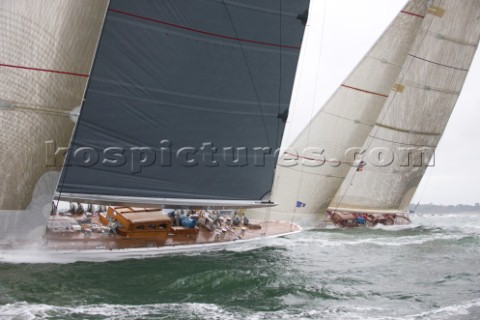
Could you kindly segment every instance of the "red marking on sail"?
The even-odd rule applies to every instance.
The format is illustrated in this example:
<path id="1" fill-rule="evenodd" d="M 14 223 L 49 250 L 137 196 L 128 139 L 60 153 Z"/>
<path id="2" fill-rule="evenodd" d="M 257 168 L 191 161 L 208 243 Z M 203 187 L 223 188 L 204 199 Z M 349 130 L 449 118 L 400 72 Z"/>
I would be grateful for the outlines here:
<path id="1" fill-rule="evenodd" d="M 388 95 L 383 94 L 370 91 L 349 86 L 342 84 L 341 86 L 358 91 L 379 96 L 384 97 L 388 97 Z"/>
<path id="2" fill-rule="evenodd" d="M 84 74 L 55 70 L 45 69 L 30 67 L 14 65 L 4 64 L 0 64 L 0 67 L 4 67 L 20 69 L 32 71 L 38 71 L 43 72 L 60 74 L 67 75 L 82 77 L 87 77 L 88 79 L 89 75 L 88 74 Z"/>
<path id="3" fill-rule="evenodd" d="M 411 12 L 405 11 L 401 10 L 403 11 L 399 11 L 402 13 L 417 17 L 422 18 L 426 17 L 425 16 L 417 14 Z"/>
<path id="4" fill-rule="evenodd" d="M 255 40 L 245 39 L 218 34 L 196 29 L 183 26 L 151 18 L 127 12 L 114 9 L 107 10 L 113 12 L 120 14 L 133 17 L 139 19 L 148 21 L 164 25 L 180 29 L 188 31 L 215 37 L 231 40 L 255 44 L 268 46 L 285 48 L 296 49 L 300 49 L 300 46 L 295 46 L 285 45 L 274 43 L 264 42 Z"/>

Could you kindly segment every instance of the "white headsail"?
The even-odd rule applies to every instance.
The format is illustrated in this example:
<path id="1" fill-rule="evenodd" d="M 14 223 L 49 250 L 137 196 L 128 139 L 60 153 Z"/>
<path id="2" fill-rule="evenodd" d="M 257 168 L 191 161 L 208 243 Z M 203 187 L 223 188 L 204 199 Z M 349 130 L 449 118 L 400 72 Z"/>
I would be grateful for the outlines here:
<path id="1" fill-rule="evenodd" d="M 438 144 L 461 90 L 479 42 L 480 32 L 480 2 L 476 0 L 451 0 L 447 1 L 432 1 L 415 41 L 409 53 L 403 69 L 395 85 L 396 90 L 391 93 L 368 139 L 362 148 L 365 152 L 363 158 L 366 164 L 362 172 L 351 170 L 332 204 L 332 209 L 351 211 L 380 212 L 395 212 L 405 210 L 410 202 Z"/>
<path id="2" fill-rule="evenodd" d="M 64 0 L 60 1 L 42 0 L 0 0 L 0 178 L 0 238 L 24 236 L 36 226 L 44 228 L 46 221 L 45 214 L 49 213 L 54 190 L 58 179 L 58 172 L 63 163 L 61 147 L 66 148 L 69 142 L 78 110 L 74 110 L 81 104 L 107 5 L 108 0 Z M 15 236 L 9 233 L 13 229 Z"/>
<path id="3" fill-rule="evenodd" d="M 278 206 L 271 209 L 272 217 L 291 220 L 294 212 L 295 222 L 306 224 L 325 211 L 353 164 L 350 159 L 353 158 L 352 147 L 362 146 L 382 109 L 403 66 L 408 53 L 422 22 L 426 9 L 426 0 L 413 0 L 408 2 L 387 29 L 353 71 L 282 156 L 276 170 L 272 199 Z"/>

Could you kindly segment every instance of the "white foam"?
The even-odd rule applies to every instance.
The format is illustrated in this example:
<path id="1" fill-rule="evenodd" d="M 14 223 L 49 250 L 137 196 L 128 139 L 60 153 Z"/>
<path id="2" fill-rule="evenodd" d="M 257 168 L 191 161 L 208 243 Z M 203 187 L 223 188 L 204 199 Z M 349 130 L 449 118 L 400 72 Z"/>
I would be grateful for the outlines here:
<path id="1" fill-rule="evenodd" d="M 98 304 L 79 306 L 65 307 L 42 304 L 31 304 L 24 302 L 18 302 L 0 306 L 0 319 L 20 319 L 24 320 L 39 319 L 81 317 L 90 317 L 95 316 L 100 318 L 123 319 L 161 318 L 166 316 L 179 318 L 212 319 L 232 320 L 241 318 L 246 320 L 269 319 L 327 319 L 390 320 L 415 320 L 420 319 L 443 320 L 454 319 L 461 315 L 475 319 L 476 315 L 471 313 L 473 307 L 480 307 L 480 299 L 468 301 L 462 304 L 455 304 L 435 309 L 413 314 L 397 316 L 368 316 L 369 313 L 389 315 L 392 311 L 379 307 L 355 306 L 344 306 L 309 308 L 283 310 L 271 312 L 256 312 L 243 309 L 240 315 L 214 304 L 200 303 L 177 303 L 130 305 Z"/>
<path id="2" fill-rule="evenodd" d="M 14 264 L 23 263 L 55 263 L 62 264 L 83 261 L 99 262 L 125 260 L 126 259 L 136 259 L 151 258 L 169 254 L 196 255 L 208 252 L 215 252 L 223 250 L 242 252 L 273 245 L 283 235 L 277 235 L 227 242 L 219 242 L 203 244 L 171 246 L 118 249 L 111 250 L 107 249 L 73 250 L 62 250 L 56 251 L 44 249 L 40 244 L 36 246 L 31 246 L 21 249 L 14 249 L 0 250 L 0 261 Z M 293 234 L 298 232 L 292 232 L 288 234 Z"/>
<path id="3" fill-rule="evenodd" d="M 471 212 L 469 213 L 463 213 L 441 214 L 424 214 L 420 216 L 414 216 L 412 219 L 412 226 L 423 226 L 440 228 L 445 230 L 462 231 L 468 233 L 475 233 L 480 234 L 480 228 L 479 221 L 480 213 Z"/>
<path id="4" fill-rule="evenodd" d="M 436 241 L 457 241 L 469 237 L 480 238 L 480 226 L 478 222 L 479 215 L 474 213 L 465 213 L 462 214 L 424 215 L 420 217 L 416 217 L 411 225 L 385 226 L 378 226 L 374 229 L 381 229 L 382 234 L 375 234 L 375 231 L 363 233 L 351 232 L 352 229 L 347 229 L 340 233 L 331 233 L 332 229 L 304 232 L 284 238 L 245 240 L 229 243 L 217 243 L 210 245 L 182 246 L 166 248 L 149 248 L 118 250 L 103 250 L 99 249 L 78 251 L 65 251 L 59 252 L 42 250 L 40 246 L 22 250 L 0 250 L 0 261 L 11 263 L 71 263 L 79 261 L 110 261 L 135 258 L 146 258 L 169 254 L 175 254 L 196 255 L 204 252 L 224 250 L 239 252 L 249 251 L 268 246 L 291 248 L 304 244 L 320 247 L 357 246 L 369 245 L 394 247 L 412 245 L 421 245 Z M 414 234 L 408 235 L 410 229 Z"/>
<path id="5" fill-rule="evenodd" d="M 334 238 L 330 235 L 324 236 L 297 238 L 291 246 L 298 246 L 298 244 L 306 244 L 313 245 L 316 247 L 328 247 L 351 246 L 373 245 L 380 246 L 394 246 L 394 247 L 410 245 L 420 245 L 436 241 L 457 241 L 471 236 L 470 235 L 460 234 L 433 234 L 427 233 L 424 235 L 400 236 L 376 237 L 360 238 L 360 235 L 355 235 L 339 238 L 336 234 Z M 290 245 L 287 241 L 286 246 Z"/>
<path id="6" fill-rule="evenodd" d="M 24 320 L 37 319 L 41 319 L 62 318 L 67 319 L 73 316 L 77 317 L 82 316 L 96 316 L 100 318 L 106 317 L 116 319 L 136 319 L 171 316 L 184 319 L 192 316 L 207 319 L 221 319 L 230 320 L 237 319 L 234 314 L 223 309 L 213 304 L 192 303 L 170 304 L 121 305 L 107 304 L 90 305 L 71 307 L 64 307 L 41 304 L 30 304 L 23 302 L 18 302 L 0 306 L 0 318 L 5 319 L 20 319 Z"/>

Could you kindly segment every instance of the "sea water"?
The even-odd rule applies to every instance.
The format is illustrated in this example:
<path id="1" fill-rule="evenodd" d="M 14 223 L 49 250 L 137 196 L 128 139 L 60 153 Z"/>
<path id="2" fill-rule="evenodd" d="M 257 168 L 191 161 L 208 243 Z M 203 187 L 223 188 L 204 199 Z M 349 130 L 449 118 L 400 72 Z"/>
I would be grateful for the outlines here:
<path id="1" fill-rule="evenodd" d="M 168 255 L 154 258 L 96 262 L 15 263 L 4 257 L 0 262 L 0 319 L 243 319 L 476 319 L 480 319 L 480 214 L 470 213 L 414 216 L 412 225 L 353 229 L 327 228 L 303 232 L 283 238 L 267 240 L 261 243 L 240 245 L 229 251 Z"/>

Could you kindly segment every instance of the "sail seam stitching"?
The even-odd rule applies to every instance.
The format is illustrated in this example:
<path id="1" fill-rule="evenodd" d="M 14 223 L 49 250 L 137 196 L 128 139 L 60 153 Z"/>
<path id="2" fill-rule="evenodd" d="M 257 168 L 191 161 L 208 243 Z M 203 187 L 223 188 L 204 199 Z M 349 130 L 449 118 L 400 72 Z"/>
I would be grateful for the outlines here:
<path id="1" fill-rule="evenodd" d="M 391 140 L 378 137 L 370 135 L 368 136 L 372 138 L 373 139 L 381 140 L 383 141 L 390 142 L 394 144 L 397 144 L 411 146 L 422 147 L 435 148 L 438 146 L 434 145 L 426 145 L 420 144 L 404 143 Z"/>
<path id="2" fill-rule="evenodd" d="M 376 123 L 377 126 L 395 131 L 408 133 L 412 134 L 427 135 L 436 136 L 440 136 L 441 134 L 433 132 L 432 133 L 428 132 L 424 132 L 411 130 L 404 129 L 386 125 L 380 123 Z"/>
<path id="3" fill-rule="evenodd" d="M 289 153 L 290 152 L 284 152 L 284 155 L 289 155 L 295 157 L 299 159 L 303 159 L 307 160 L 316 161 L 327 163 L 338 163 L 342 164 L 353 165 L 353 163 L 351 162 L 341 161 L 337 160 L 333 161 L 334 160 L 319 159 L 302 156 Z"/>
<path id="4" fill-rule="evenodd" d="M 414 88 L 421 89 L 427 91 L 433 91 L 442 93 L 446 94 L 455 95 L 459 95 L 460 93 L 459 91 L 443 89 L 444 88 L 433 87 L 426 85 L 420 84 L 412 81 L 406 80 L 400 84 Z"/>
<path id="5" fill-rule="evenodd" d="M 400 68 L 402 68 L 402 65 L 399 65 L 389 61 L 383 58 L 373 57 L 375 56 L 369 56 L 369 55 L 364 58 L 369 58 L 373 60 L 375 60 L 384 64 L 386 64 Z"/>
<path id="6" fill-rule="evenodd" d="M 369 123 L 355 119 L 348 118 L 343 116 L 326 111 L 323 111 L 323 113 L 342 119 L 346 120 L 347 121 L 353 122 L 357 124 L 361 124 L 372 127 L 376 124 L 370 123 Z"/>
<path id="7" fill-rule="evenodd" d="M 477 48 L 478 45 L 475 43 L 468 42 L 464 40 L 446 36 L 440 33 L 432 32 L 426 29 L 420 29 L 422 32 L 431 37 L 433 37 L 439 40 L 443 40 L 446 41 L 460 45 L 469 46 L 475 48 Z"/>
<path id="8" fill-rule="evenodd" d="M 110 84 L 115 84 L 120 85 L 126 88 L 130 88 L 139 89 L 151 92 L 156 92 L 177 97 L 183 97 L 208 101 L 225 102 L 232 103 L 232 102 L 244 105 L 257 105 L 259 101 L 245 100 L 239 100 L 220 98 L 215 98 L 210 96 L 195 94 L 191 94 L 181 93 L 180 91 L 176 91 L 161 89 L 144 85 L 140 85 L 123 82 L 119 80 L 114 81 L 109 79 L 103 78 L 99 78 L 98 76 L 91 80 L 95 82 L 100 82 Z M 260 102 L 264 106 L 276 106 L 279 104 L 275 102 Z M 281 107 L 288 107 L 288 104 L 282 103 Z M 272 112 L 272 116 L 274 115 Z"/>
<path id="9" fill-rule="evenodd" d="M 274 47 L 277 47 L 293 49 L 300 49 L 300 46 L 287 45 L 283 45 L 279 44 L 260 41 L 248 39 L 244 39 L 210 32 L 192 28 L 155 19 L 139 15 L 132 13 L 114 9 L 109 9 L 109 11 L 143 20 L 160 24 L 188 31 L 206 35 L 230 40 L 243 42 Z"/>
<path id="10" fill-rule="evenodd" d="M 412 54 L 409 54 L 409 56 L 410 56 L 417 59 L 437 65 L 452 69 L 462 71 L 468 72 L 468 69 L 460 68 L 443 64 L 435 62 L 416 56 Z"/>
<path id="11" fill-rule="evenodd" d="M 297 169 L 293 167 L 291 167 L 287 169 L 290 169 L 299 172 L 311 175 L 320 176 L 322 176 L 328 178 L 334 178 L 342 180 L 346 179 L 344 177 L 336 176 L 328 174 L 317 173 L 311 172 L 305 172 L 302 168 L 302 170 Z"/>

